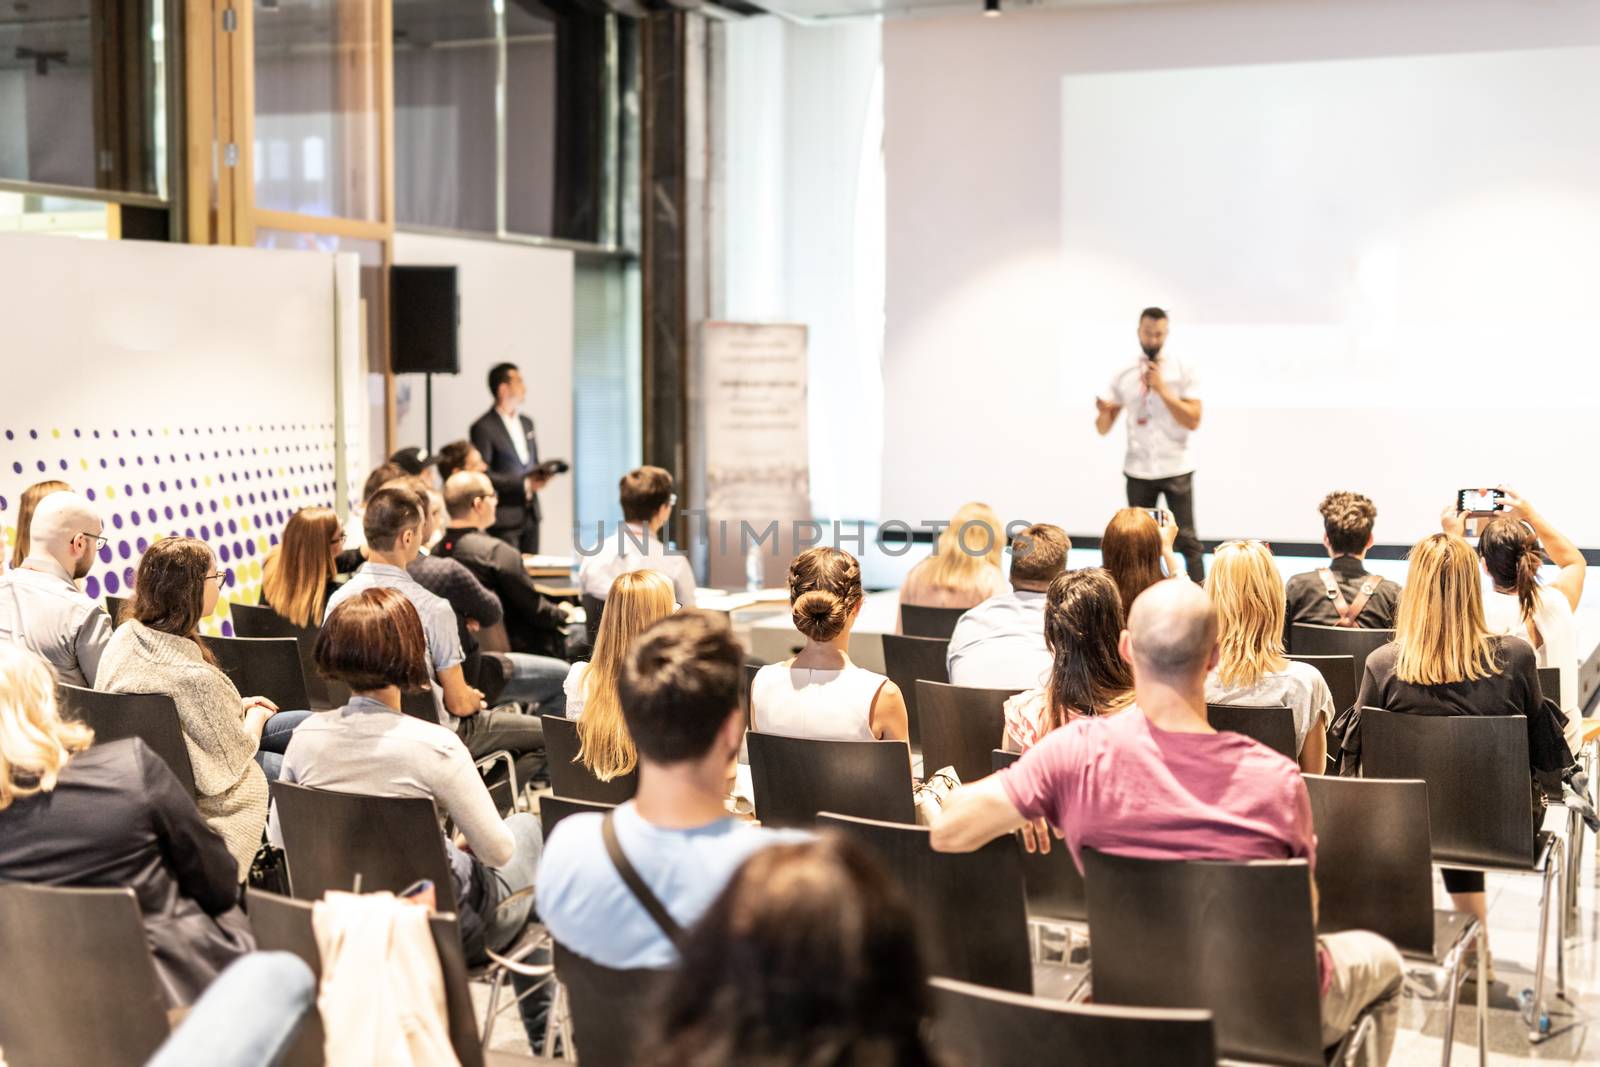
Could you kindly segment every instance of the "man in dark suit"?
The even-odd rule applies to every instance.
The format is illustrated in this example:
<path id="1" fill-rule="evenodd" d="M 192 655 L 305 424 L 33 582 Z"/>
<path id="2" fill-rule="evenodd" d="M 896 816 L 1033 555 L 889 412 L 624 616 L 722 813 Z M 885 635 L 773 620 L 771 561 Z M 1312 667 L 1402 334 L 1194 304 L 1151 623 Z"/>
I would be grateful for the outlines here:
<path id="1" fill-rule="evenodd" d="M 495 523 L 487 532 L 526 553 L 538 553 L 541 511 L 537 493 L 552 476 L 541 470 L 533 421 L 519 412 L 526 396 L 526 387 L 517 365 L 501 362 L 489 371 L 488 384 L 494 399 L 494 407 L 473 423 L 469 440 L 480 454 L 499 499 Z"/>

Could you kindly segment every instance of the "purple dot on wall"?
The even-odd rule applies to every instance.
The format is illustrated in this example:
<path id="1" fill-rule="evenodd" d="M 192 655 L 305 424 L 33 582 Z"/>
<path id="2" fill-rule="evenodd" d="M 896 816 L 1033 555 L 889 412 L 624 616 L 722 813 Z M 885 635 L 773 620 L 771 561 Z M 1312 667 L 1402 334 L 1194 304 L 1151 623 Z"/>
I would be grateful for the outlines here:
<path id="1" fill-rule="evenodd" d="M 109 544 L 101 547 L 98 554 L 102 562 L 109 563 L 112 561 L 112 551 Z"/>
<path id="2" fill-rule="evenodd" d="M 141 455 L 141 457 L 136 457 L 136 463 L 139 467 L 144 465 L 144 459 Z"/>
<path id="3" fill-rule="evenodd" d="M 203 540 L 208 538 L 210 529 L 208 525 L 203 524 L 199 528 L 199 532 L 198 536 Z"/>
<path id="4" fill-rule="evenodd" d="M 8 428 L 5 432 L 5 437 L 8 441 L 14 439 L 14 432 Z"/>
<path id="5" fill-rule="evenodd" d="M 122 559 L 126 560 L 132 557 L 132 546 L 126 541 L 121 541 L 118 545 L 118 552 Z"/>
<path id="6" fill-rule="evenodd" d="M 246 540 L 245 544 L 249 554 L 254 555 L 257 551 L 257 542 L 254 538 Z"/>
<path id="7" fill-rule="evenodd" d="M 7 506 L 7 502 L 6 498 L 2 495 L 0 495 L 0 511 L 6 510 Z"/>
<path id="8" fill-rule="evenodd" d="M 118 463 L 119 467 L 126 467 L 127 462 L 125 457 L 118 457 Z"/>
<path id="9" fill-rule="evenodd" d="M 180 504 L 179 510 L 181 515 L 187 517 L 190 509 L 187 503 Z"/>
<path id="10" fill-rule="evenodd" d="M 99 439 L 101 435 L 100 436 L 100 431 L 96 430 L 92 430 L 92 435 L 94 439 Z"/>
<path id="11" fill-rule="evenodd" d="M 230 561 L 231 557 L 229 546 L 224 543 L 218 547 L 217 553 L 221 561 L 225 563 Z"/>
<path id="12" fill-rule="evenodd" d="M 68 469 L 68 462 L 64 459 L 62 459 L 58 461 L 59 463 L 59 468 L 64 471 Z"/>
<path id="13" fill-rule="evenodd" d="M 229 519 L 227 523 L 228 529 L 230 533 L 237 533 L 238 528 L 236 520 Z"/>
<path id="14" fill-rule="evenodd" d="M 118 576 L 113 573 L 107 573 L 104 577 L 104 586 L 107 593 L 115 595 L 120 587 Z"/>
<path id="15" fill-rule="evenodd" d="M 191 538 L 195 538 L 196 534 L 194 528 L 186 528 L 184 533 L 186 537 Z"/>
<path id="16" fill-rule="evenodd" d="M 100 592 L 100 584 L 97 577 L 91 576 L 86 579 L 85 586 L 85 592 L 90 599 L 98 599 Z"/>
<path id="17" fill-rule="evenodd" d="M 95 491 L 91 488 L 85 488 L 84 492 L 87 499 L 92 502 L 96 499 Z"/>
<path id="18" fill-rule="evenodd" d="M 270 535 L 270 544 L 273 546 L 277 546 L 279 543 L 279 536 L 275 533 Z"/>
<path id="19" fill-rule="evenodd" d="M 21 462 L 13 462 L 12 467 L 15 474 L 21 474 L 23 468 Z"/>
<path id="20" fill-rule="evenodd" d="M 170 521 L 174 516 L 174 509 L 169 505 L 164 508 L 165 517 Z"/>
<path id="21" fill-rule="evenodd" d="M 158 484 L 159 491 L 164 492 L 167 490 L 167 483 L 164 481 L 160 481 Z"/>
<path id="22" fill-rule="evenodd" d="M 41 472 L 45 471 L 46 467 L 45 462 L 41 460 L 36 462 L 37 470 Z"/>
<path id="23" fill-rule="evenodd" d="M 192 477 L 191 476 L 190 483 L 191 488 L 197 488 L 198 484 L 196 478 Z"/>
<path id="24" fill-rule="evenodd" d="M 125 484 L 124 489 L 125 495 L 130 496 L 134 495 L 134 491 L 131 484 Z"/>
<path id="25" fill-rule="evenodd" d="M 216 500 L 209 501 L 210 510 L 214 513 L 218 510 L 218 504 Z"/>
<path id="26" fill-rule="evenodd" d="M 120 513 L 114 513 L 112 517 L 113 526 L 118 529 L 121 529 L 123 525 L 123 519 Z"/>
<path id="27" fill-rule="evenodd" d="M 148 550 L 149 543 L 145 537 L 138 537 L 136 546 L 139 553 L 142 554 Z"/>
<path id="28" fill-rule="evenodd" d="M 114 429 L 112 432 L 112 438 L 119 438 L 119 431 Z"/>
<path id="29" fill-rule="evenodd" d="M 136 511 L 131 511 L 129 514 L 129 518 L 134 526 L 139 526 L 142 520 L 140 514 Z"/>
<path id="30" fill-rule="evenodd" d="M 221 630 L 224 637 L 232 637 L 234 634 L 234 629 L 230 621 L 224 621 L 221 626 Z"/>
<path id="31" fill-rule="evenodd" d="M 124 583 L 130 590 L 134 587 L 136 574 L 135 569 L 131 566 L 124 569 L 122 579 Z"/>
<path id="32" fill-rule="evenodd" d="M 155 508 L 149 508 L 147 511 L 147 519 L 151 522 L 156 522 L 158 519 L 158 515 Z"/>
<path id="33" fill-rule="evenodd" d="M 38 434 L 37 430 L 30 429 L 29 434 L 31 439 L 38 439 Z"/>
<path id="34" fill-rule="evenodd" d="M 106 469 L 108 466 L 108 462 L 104 457 L 98 461 L 101 469 Z"/>
<path id="35" fill-rule="evenodd" d="M 81 438 L 82 434 L 80 429 L 74 428 L 73 433 L 75 438 Z"/>

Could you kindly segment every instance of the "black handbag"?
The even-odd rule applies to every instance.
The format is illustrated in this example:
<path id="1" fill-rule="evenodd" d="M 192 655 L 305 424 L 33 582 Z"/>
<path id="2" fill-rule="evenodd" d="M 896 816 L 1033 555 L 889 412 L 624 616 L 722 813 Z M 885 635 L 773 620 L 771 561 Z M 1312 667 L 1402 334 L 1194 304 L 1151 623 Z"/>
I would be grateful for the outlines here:
<path id="1" fill-rule="evenodd" d="M 286 855 L 282 849 L 270 844 L 263 844 L 253 859 L 247 877 L 247 883 L 250 888 L 285 896 L 291 896 Z"/>

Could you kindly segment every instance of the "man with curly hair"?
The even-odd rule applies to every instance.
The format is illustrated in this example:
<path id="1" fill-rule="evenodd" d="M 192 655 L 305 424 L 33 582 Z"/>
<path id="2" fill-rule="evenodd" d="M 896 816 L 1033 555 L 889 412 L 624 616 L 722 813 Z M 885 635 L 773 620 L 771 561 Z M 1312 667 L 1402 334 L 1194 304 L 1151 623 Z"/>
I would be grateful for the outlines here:
<path id="1" fill-rule="evenodd" d="M 1319 505 L 1325 528 L 1323 542 L 1331 557 L 1328 566 L 1289 578 L 1286 590 L 1285 643 L 1293 623 L 1384 629 L 1393 627 L 1401 587 L 1398 583 L 1367 572 L 1363 560 L 1374 542 L 1373 529 L 1377 511 L 1372 501 L 1362 494 L 1343 490 L 1329 493 Z"/>

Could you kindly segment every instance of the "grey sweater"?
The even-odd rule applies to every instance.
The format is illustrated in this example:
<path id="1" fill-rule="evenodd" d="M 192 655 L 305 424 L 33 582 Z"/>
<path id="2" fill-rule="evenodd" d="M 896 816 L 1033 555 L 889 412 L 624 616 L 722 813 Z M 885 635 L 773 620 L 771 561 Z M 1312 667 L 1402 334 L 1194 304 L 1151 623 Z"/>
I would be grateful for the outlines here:
<path id="1" fill-rule="evenodd" d="M 166 694 L 174 700 L 195 776 L 198 808 L 208 825 L 225 839 L 243 882 L 261 842 L 267 816 L 268 793 L 266 777 L 254 759 L 259 744 L 244 726 L 241 695 L 224 672 L 205 661 L 199 647 L 191 640 L 157 631 L 132 620 L 123 623 L 114 633 L 101 660 L 97 678 L 98 688 L 105 692 Z"/>

